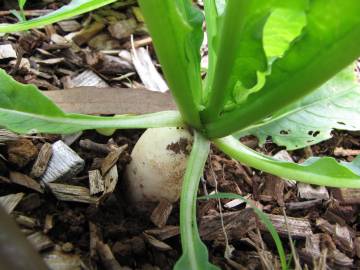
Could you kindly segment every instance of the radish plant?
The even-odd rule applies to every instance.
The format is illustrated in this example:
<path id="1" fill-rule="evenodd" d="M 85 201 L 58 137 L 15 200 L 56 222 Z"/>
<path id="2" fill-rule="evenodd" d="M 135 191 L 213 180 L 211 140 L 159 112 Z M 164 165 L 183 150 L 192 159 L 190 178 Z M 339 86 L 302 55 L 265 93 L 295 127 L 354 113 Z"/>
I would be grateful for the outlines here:
<path id="1" fill-rule="evenodd" d="M 138 0 L 153 41 L 156 52 L 179 111 L 169 111 L 143 115 L 127 115 L 111 117 L 100 117 L 65 113 L 33 86 L 18 84 L 3 71 L 0 72 L 0 125 L 20 133 L 68 133 L 89 129 L 112 128 L 116 129 L 133 128 L 185 127 L 195 135 L 182 185 L 180 208 L 181 239 L 183 254 L 175 269 L 217 269 L 208 262 L 207 251 L 198 234 L 196 222 L 196 203 L 198 186 L 212 141 L 220 150 L 233 158 L 251 167 L 285 178 L 312 184 L 335 187 L 360 188 L 360 158 L 350 163 L 338 161 L 330 157 L 313 157 L 301 164 L 281 161 L 254 151 L 241 144 L 236 137 L 253 133 L 263 142 L 268 135 L 277 143 L 291 150 L 313 144 L 329 138 L 332 129 L 360 130 L 360 114 L 358 106 L 360 99 L 360 89 L 351 65 L 360 54 L 360 2 L 356 0 L 341 1 L 337 0 L 204 0 L 204 14 L 188 0 Z M 14 24 L 0 24 L 0 32 L 21 31 L 62 20 L 116 1 L 74 0 L 68 5 L 46 16 Z M 202 29 L 204 18 L 206 22 L 209 64 L 204 81 L 200 69 L 200 49 L 204 33 Z"/>

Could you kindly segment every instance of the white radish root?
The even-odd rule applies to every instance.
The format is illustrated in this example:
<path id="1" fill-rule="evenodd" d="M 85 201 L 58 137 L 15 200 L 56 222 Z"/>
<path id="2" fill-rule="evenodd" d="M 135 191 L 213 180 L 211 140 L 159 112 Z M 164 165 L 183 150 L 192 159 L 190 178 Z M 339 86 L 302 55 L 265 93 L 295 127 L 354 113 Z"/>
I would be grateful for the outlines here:
<path id="1" fill-rule="evenodd" d="M 193 140 L 192 136 L 186 129 L 176 128 L 150 128 L 145 131 L 136 144 L 131 154 L 132 160 L 126 169 L 125 176 L 126 188 L 127 196 L 132 203 L 145 204 L 149 202 L 157 202 L 163 200 L 167 200 L 172 203 L 179 199 L 183 177 L 185 172 L 187 160 L 190 153 Z"/>

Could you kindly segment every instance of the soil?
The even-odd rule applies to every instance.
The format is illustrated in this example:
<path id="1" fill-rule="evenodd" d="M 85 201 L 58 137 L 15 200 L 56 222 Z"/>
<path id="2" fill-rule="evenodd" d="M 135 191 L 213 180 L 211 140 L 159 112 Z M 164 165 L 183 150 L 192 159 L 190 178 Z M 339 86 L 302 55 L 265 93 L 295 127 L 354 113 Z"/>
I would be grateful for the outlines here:
<path id="1" fill-rule="evenodd" d="M 68 269 L 172 269 L 181 254 L 179 231 L 179 203 L 154 205 L 153 210 L 141 214 L 126 199 L 122 178 L 126 165 L 130 160 L 131 151 L 143 130 L 117 131 L 112 136 L 104 136 L 92 131 L 84 132 L 68 145 L 85 161 L 84 168 L 74 176 L 56 183 L 89 188 L 89 171 L 100 169 L 110 151 L 127 144 L 128 146 L 115 161 L 119 177 L 116 188 L 94 203 L 64 201 L 47 189 L 35 190 L 29 179 L 24 185 L 11 181 L 11 172 L 17 172 L 30 177 L 34 163 L 44 144 L 69 139 L 56 135 L 39 134 L 19 138 L 15 135 L 0 146 L 0 197 L 23 192 L 23 196 L 17 203 L 11 213 L 26 236 L 39 232 L 51 242 L 38 250 L 42 256 L 61 251 L 65 265 L 71 254 L 82 262 Z M 360 269 L 360 247 L 358 209 L 359 197 L 355 190 L 319 189 L 306 185 L 300 186 L 271 175 L 252 169 L 231 159 L 212 147 L 202 182 L 199 187 L 199 195 L 209 194 L 215 191 L 236 193 L 250 199 L 270 217 L 282 238 L 287 254 L 291 254 L 287 231 L 292 235 L 298 258 L 291 259 L 291 266 L 298 260 L 302 267 L 321 269 Z M 66 31 L 57 24 L 46 28 L 25 33 L 8 35 L 0 38 L 0 44 L 11 44 L 18 54 L 18 59 L 0 59 L 0 66 L 21 82 L 34 84 L 45 91 L 68 88 L 76 83 L 74 78 L 82 72 L 91 70 L 100 82 L 112 87 L 142 87 L 143 83 L 136 70 L 125 70 L 120 74 L 109 72 L 114 67 L 102 62 L 91 65 L 90 56 L 96 54 L 108 55 L 103 51 L 116 50 L 129 50 L 129 36 L 134 33 L 136 41 L 143 42 L 148 36 L 142 28 L 142 21 L 137 21 L 137 27 L 120 39 L 112 37 L 106 26 L 76 47 L 55 42 L 54 37 L 63 37 L 76 30 Z M 238 201 L 222 199 L 221 212 L 217 200 L 202 200 L 198 202 L 198 220 L 200 233 L 209 250 L 210 260 L 223 269 L 280 269 L 275 246 L 270 235 L 251 210 Z M 338 159 L 352 161 L 360 148 L 360 133 L 333 131 L 333 139 L 301 150 L 286 152 L 296 162 L 302 162 L 310 156 L 332 156 Z M 271 141 L 260 147 L 255 137 L 244 137 L 243 143 L 256 150 L 272 156 L 283 150 Z M 129 4 L 111 9 L 114 15 L 124 20 L 135 17 L 133 9 L 136 5 L 132 0 Z M 33 1 L 26 9 L 33 10 L 55 9 L 63 5 L 63 1 Z M 226 242 L 221 224 L 221 214 L 232 251 L 231 260 L 224 257 Z M 83 23 L 91 24 L 94 20 L 94 13 L 78 17 L 73 24 L 79 23 L 81 31 Z M 173 152 L 188 152 L 187 141 L 168 146 Z M 93 38 L 105 34 L 109 47 L 103 49 Z M 0 17 L 0 22 L 15 22 L 14 17 L 9 14 Z M 162 217 L 154 217 L 163 207 L 170 213 Z M 8 10 L 14 1 L 5 1 L 2 10 Z M 318 263 L 324 257 L 328 268 L 321 268 Z M 108 17 L 100 12 L 95 14 L 104 17 L 105 24 L 110 24 Z M 103 258 L 110 253 L 114 256 L 110 263 Z M 20 221 L 19 216 L 30 218 L 32 223 Z M 143 46 L 147 46 L 155 60 L 150 41 Z M 90 146 L 81 145 L 84 140 L 90 140 Z M 21 65 L 21 57 L 29 63 Z M 32 177 L 38 182 L 39 178 Z"/>

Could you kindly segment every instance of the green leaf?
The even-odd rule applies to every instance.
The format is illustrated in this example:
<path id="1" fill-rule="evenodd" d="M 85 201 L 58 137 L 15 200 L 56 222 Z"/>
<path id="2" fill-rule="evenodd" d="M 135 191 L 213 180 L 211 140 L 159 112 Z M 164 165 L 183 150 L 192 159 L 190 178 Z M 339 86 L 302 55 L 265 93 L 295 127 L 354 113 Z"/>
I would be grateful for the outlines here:
<path id="1" fill-rule="evenodd" d="M 267 63 L 262 44 L 262 30 L 270 11 L 271 5 L 262 0 L 255 0 L 251 1 L 245 0 L 228 0 L 226 6 L 220 26 L 215 26 L 218 31 L 214 30 L 214 23 L 210 24 L 212 37 L 208 44 L 210 52 L 214 50 L 217 51 L 211 55 L 216 55 L 216 59 L 211 59 L 216 61 L 215 66 L 210 74 L 213 77 L 207 86 L 210 88 L 205 91 L 209 94 L 207 107 L 203 113 L 203 119 L 216 118 L 224 105 L 225 100 L 229 98 L 231 91 L 234 87 L 238 79 L 247 85 L 254 85 L 256 82 L 256 72 L 260 70 L 266 71 Z"/>
<path id="2" fill-rule="evenodd" d="M 232 91 L 237 84 L 240 84 L 244 91 L 257 85 L 259 72 L 266 72 L 268 68 L 263 42 L 263 31 L 266 23 L 271 13 L 279 7 L 288 9 L 303 10 L 307 4 L 307 0 L 298 0 L 287 3 L 282 1 L 256 0 L 228 0 L 225 11 L 221 19 L 218 35 L 212 38 L 212 43 L 209 42 L 209 52 L 216 50 L 216 63 L 215 70 L 209 75 L 214 77 L 208 85 L 209 99 L 207 107 L 203 113 L 203 116 L 206 121 L 216 119 L 227 101 L 231 98 Z M 214 36 L 214 30 L 210 30 Z M 209 27 L 213 26 L 213 22 Z"/>
<path id="3" fill-rule="evenodd" d="M 276 59 L 282 57 L 287 50 L 290 46 L 293 41 L 300 35 L 303 28 L 306 24 L 306 15 L 304 10 L 299 9 L 277 8 L 272 13 L 269 17 L 265 25 L 264 30 L 263 44 L 266 55 L 270 64 Z"/>
<path id="4" fill-rule="evenodd" d="M 352 65 L 338 74 L 314 92 L 294 104 L 286 107 L 276 114 L 269 120 L 259 124 L 255 127 L 241 132 L 237 136 L 251 134 L 257 136 L 261 144 L 265 143 L 267 137 L 271 135 L 273 142 L 282 146 L 286 146 L 288 150 L 292 150 L 315 144 L 330 138 L 332 129 L 356 130 L 360 130 L 360 86 L 357 81 Z"/>
<path id="5" fill-rule="evenodd" d="M 196 200 L 199 183 L 210 149 L 210 142 L 199 133 L 195 131 L 195 137 L 184 178 L 181 195 L 180 208 L 180 226 L 182 250 L 183 254 L 177 262 L 174 268 L 176 270 L 213 270 L 220 269 L 208 262 L 208 253 L 206 247 L 201 240 L 198 231 L 196 219 Z"/>
<path id="6" fill-rule="evenodd" d="M 178 112 L 172 111 L 136 116 L 127 115 L 111 117 L 104 117 L 65 113 L 50 100 L 46 97 L 33 85 L 25 85 L 17 82 L 3 70 L 0 69 L 0 125 L 10 130 L 20 133 L 36 133 L 40 132 L 49 133 L 72 133 L 82 130 L 104 128 L 146 128 L 151 127 L 182 126 L 181 117 Z"/>
<path id="7" fill-rule="evenodd" d="M 18 32 L 21 31 L 28 30 L 33 28 L 40 27 L 60 21 L 68 19 L 77 15 L 85 13 L 96 9 L 111 3 L 115 2 L 117 0 L 101 0 L 103 1 L 95 0 L 73 0 L 70 4 L 66 5 L 55 11 L 43 16 L 30 20 L 24 21 L 14 24 L 0 24 L 0 33 Z M 20 4 L 27 1 L 21 0 Z"/>
<path id="8" fill-rule="evenodd" d="M 27 1 L 28 0 L 18 0 L 18 4 L 20 9 L 23 10 L 25 5 Z"/>
<path id="9" fill-rule="evenodd" d="M 277 248 L 281 263 L 282 269 L 288 269 L 287 265 L 285 252 L 279 235 L 268 217 L 262 210 L 258 208 L 249 200 L 248 200 L 242 196 L 237 194 L 227 193 L 218 193 L 216 194 L 211 195 L 207 196 L 198 198 L 201 199 L 239 199 L 244 202 L 248 204 L 253 209 L 255 213 L 263 223 L 266 227 L 270 233 L 274 241 Z"/>
<path id="10" fill-rule="evenodd" d="M 300 164 L 279 160 L 273 158 L 257 152 L 245 146 L 232 136 L 228 136 L 224 138 L 214 140 L 214 142 L 219 149 L 233 158 L 251 167 L 276 175 L 285 179 L 291 179 L 310 184 L 342 188 L 360 188 L 360 156 L 351 163 L 337 161 L 333 158 L 329 157 L 313 157 Z"/>
<path id="11" fill-rule="evenodd" d="M 201 12 L 193 6 L 192 1 L 188 0 L 140 0 L 139 3 L 147 26 L 151 34 L 156 51 L 166 78 L 184 121 L 194 127 L 199 128 L 201 127 L 199 111 L 202 101 L 202 84 L 200 70 L 200 48 L 203 37 L 202 27 L 203 17 Z"/>
<path id="12" fill-rule="evenodd" d="M 263 89 L 249 96 L 247 100 L 238 107 L 230 112 L 226 112 L 217 120 L 208 122 L 206 126 L 209 137 L 220 137 L 248 127 L 268 117 L 314 90 L 352 62 L 360 55 L 360 17 L 357 12 L 360 8 L 360 0 L 349 0 L 345 2 L 338 0 L 317 0 L 311 2 L 307 17 L 307 24 L 301 36 L 292 44 L 283 57 L 279 59 L 273 64 L 271 75 L 267 77 L 265 85 Z M 342 18 L 337 21 L 333 18 Z"/>

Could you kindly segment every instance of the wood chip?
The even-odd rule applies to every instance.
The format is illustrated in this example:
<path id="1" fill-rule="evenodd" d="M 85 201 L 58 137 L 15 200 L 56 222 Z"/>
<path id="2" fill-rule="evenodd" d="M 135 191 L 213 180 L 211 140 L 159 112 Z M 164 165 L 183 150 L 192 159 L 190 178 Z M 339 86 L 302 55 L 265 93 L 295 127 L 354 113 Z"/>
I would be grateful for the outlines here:
<path id="1" fill-rule="evenodd" d="M 80 138 L 83 133 L 83 132 L 80 131 L 80 132 L 69 134 L 62 135 L 61 140 L 62 138 L 62 140 L 66 145 L 70 146 L 76 141 Z M 62 92 L 63 93 L 64 93 L 63 89 Z"/>
<path id="2" fill-rule="evenodd" d="M 66 21 L 61 21 L 57 23 L 61 29 L 62 31 L 67 32 L 73 32 L 78 31 L 82 27 L 80 23 L 75 20 L 64 20 Z"/>
<path id="3" fill-rule="evenodd" d="M 52 145 L 48 143 L 44 143 L 39 152 L 38 156 L 32 168 L 30 175 L 33 177 L 37 178 L 43 175 L 46 170 L 51 157 L 52 157 Z"/>
<path id="4" fill-rule="evenodd" d="M 307 238 L 305 237 L 310 236 L 314 233 L 312 231 L 310 222 L 306 219 L 302 218 L 299 218 L 287 217 L 287 227 L 284 216 L 280 215 L 277 215 L 269 214 L 266 216 L 268 216 L 271 222 L 274 226 L 278 233 L 286 237 L 287 237 L 289 233 L 294 238 Z M 263 231 L 267 231 L 267 230 L 266 226 L 261 223 L 260 229 Z"/>
<path id="5" fill-rule="evenodd" d="M 48 186 L 51 191 L 58 200 L 62 201 L 79 202 L 91 204 L 96 204 L 98 203 L 98 199 L 90 196 L 90 192 L 88 188 L 79 186 L 67 185 L 65 184 L 49 183 Z"/>
<path id="6" fill-rule="evenodd" d="M 78 254 L 66 254 L 60 251 L 57 250 L 44 254 L 43 258 L 45 262 L 51 270 L 79 270 L 83 269 L 84 264 Z"/>
<path id="7" fill-rule="evenodd" d="M 42 60 L 40 59 L 34 59 L 35 62 L 39 64 L 50 65 L 56 65 L 60 63 L 64 62 L 65 59 L 61 57 L 62 58 L 54 58 Z"/>
<path id="8" fill-rule="evenodd" d="M 313 200 L 297 202 L 290 202 L 286 204 L 286 208 L 289 210 L 306 210 L 313 207 L 321 205 L 323 200 L 321 199 L 317 199 Z"/>
<path id="9" fill-rule="evenodd" d="M 223 213 L 224 227 L 228 235 L 229 240 L 234 239 L 240 239 L 249 231 L 256 228 L 256 218 L 254 212 L 249 208 L 243 210 L 232 212 Z M 220 214 L 211 215 L 203 216 L 200 221 L 199 230 L 201 238 L 208 241 L 225 239 L 224 238 L 221 221 Z"/>
<path id="10" fill-rule="evenodd" d="M 103 192 L 105 189 L 105 184 L 103 179 L 99 170 L 93 170 L 88 172 L 89 176 L 90 195 L 94 195 Z"/>
<path id="11" fill-rule="evenodd" d="M 162 77 L 156 69 L 147 50 L 143 48 L 140 48 L 132 50 L 132 57 L 133 63 L 137 72 L 146 88 L 152 91 L 158 91 L 163 93 L 169 90 L 168 86 Z"/>
<path id="12" fill-rule="evenodd" d="M 360 258 L 360 237 L 356 237 L 354 242 L 355 248 L 355 253 L 358 258 Z"/>
<path id="13" fill-rule="evenodd" d="M 79 32 L 74 36 L 73 36 L 72 40 L 79 46 L 80 46 L 86 43 L 92 38 L 100 32 L 102 31 L 105 26 L 103 22 L 99 21 L 96 21 L 90 25 Z"/>
<path id="14" fill-rule="evenodd" d="M 41 179 L 45 183 L 49 183 L 61 179 L 63 180 L 68 179 L 78 174 L 83 168 L 85 164 L 85 161 L 79 157 L 79 155 L 64 143 L 60 140 L 52 145 L 52 149 L 53 153 L 47 168 Z"/>
<path id="15" fill-rule="evenodd" d="M 134 68 L 131 62 L 126 61 L 119 57 L 108 55 L 103 54 L 99 52 L 92 52 L 86 54 L 86 63 L 98 72 L 102 74 L 111 75 L 117 75 L 132 71 L 134 71 Z"/>
<path id="16" fill-rule="evenodd" d="M 53 215 L 46 214 L 48 215 L 45 216 L 44 229 L 43 227 L 43 231 L 46 235 L 54 226 L 54 220 Z"/>
<path id="17" fill-rule="evenodd" d="M 146 233 L 155 237 L 160 240 L 165 240 L 175 236 L 177 236 L 181 233 L 180 232 L 179 226 L 168 225 L 161 228 L 152 229 L 148 230 L 145 230 L 145 234 Z"/>
<path id="18" fill-rule="evenodd" d="M 104 176 L 117 162 L 120 156 L 128 147 L 128 145 L 127 144 L 120 147 L 114 149 L 106 156 L 101 165 L 101 174 Z"/>
<path id="19" fill-rule="evenodd" d="M 5 129 L 0 129 L 0 144 L 3 143 L 11 141 L 15 141 L 19 139 L 21 137 L 15 133 L 12 132 Z"/>
<path id="20" fill-rule="evenodd" d="M 91 86 L 101 88 L 105 88 L 110 86 L 101 78 L 95 73 L 93 71 L 89 70 L 85 70 L 85 71 L 74 77 L 71 81 L 72 84 L 72 88 L 84 86 Z"/>
<path id="21" fill-rule="evenodd" d="M 260 196 L 259 196 L 261 200 L 266 201 L 274 201 L 274 200 L 279 204 L 277 205 L 283 206 L 284 204 L 284 194 L 285 182 L 280 178 L 279 177 L 268 174 L 265 175 L 265 180 L 264 189 Z"/>
<path id="22" fill-rule="evenodd" d="M 158 227 L 161 228 L 165 226 L 170 215 L 172 211 L 173 207 L 173 205 L 169 202 L 166 200 L 161 200 L 153 211 L 150 217 L 151 221 Z"/>
<path id="23" fill-rule="evenodd" d="M 148 243 L 155 248 L 161 251 L 167 251 L 172 250 L 172 247 L 165 243 L 159 240 L 152 236 L 145 233 L 143 233 L 144 236 Z"/>
<path id="24" fill-rule="evenodd" d="M 116 165 L 114 165 L 103 178 L 104 186 L 104 192 L 102 196 L 101 197 L 101 201 L 102 201 L 108 197 L 109 195 L 113 193 L 116 187 L 118 180 L 118 170 Z"/>
<path id="25" fill-rule="evenodd" d="M 18 193 L 14 194 L 10 194 L 5 196 L 1 196 L 0 199 L 0 204 L 5 210 L 8 214 L 12 213 L 12 212 L 22 199 L 23 198 L 25 194 L 23 193 Z"/>
<path id="26" fill-rule="evenodd" d="M 17 56 L 16 52 L 12 46 L 11 44 L 2 44 L 4 45 L 0 45 L 0 59 L 6 59 L 17 58 Z"/>
<path id="27" fill-rule="evenodd" d="M 16 215 L 15 219 L 17 223 L 18 224 L 22 226 L 27 228 L 34 229 L 38 224 L 37 220 L 34 218 L 29 217 L 22 215 Z"/>
<path id="28" fill-rule="evenodd" d="M 41 232 L 37 232 L 28 236 L 27 238 L 37 251 L 42 251 L 47 249 L 54 246 L 53 242 L 50 239 L 50 238 L 45 235 Z"/>
<path id="29" fill-rule="evenodd" d="M 294 161 L 289 153 L 285 150 L 282 150 L 278 152 L 273 156 L 276 160 L 277 159 L 290 162 L 294 162 Z M 296 181 L 289 179 L 284 179 L 288 187 L 294 187 L 296 185 Z"/>
<path id="30" fill-rule="evenodd" d="M 329 198 L 329 194 L 327 188 L 323 186 L 318 186 L 314 187 L 308 184 L 300 183 L 297 184 L 297 185 L 299 196 L 300 198 L 305 199 L 311 200 L 312 199 L 317 199 L 328 200 Z"/>
<path id="31" fill-rule="evenodd" d="M 18 172 L 10 172 L 10 174 L 9 176 L 12 183 L 20 185 L 36 191 L 40 193 L 43 193 L 44 191 L 43 189 L 38 182 L 28 176 Z"/>
<path id="32" fill-rule="evenodd" d="M 72 113 L 95 114 L 140 114 L 151 113 L 166 110 L 176 110 L 176 106 L 170 94 L 171 93 L 159 93 L 141 89 L 115 88 L 109 88 L 101 89 L 94 87 L 79 87 L 79 88 L 56 91 L 48 91 L 42 92 L 52 100 L 66 112 Z"/>
<path id="33" fill-rule="evenodd" d="M 356 149 L 345 149 L 341 147 L 336 147 L 334 150 L 334 156 L 342 156 L 340 157 L 355 156 L 360 155 L 360 150 Z"/>
<path id="34" fill-rule="evenodd" d="M 100 154 L 104 154 L 106 155 L 110 153 L 111 152 L 111 148 L 106 144 L 97 143 L 92 141 L 88 139 L 84 139 L 79 141 L 79 146 L 84 149 L 88 151 L 92 151 Z"/>
<path id="35" fill-rule="evenodd" d="M 335 199 L 339 200 L 340 203 L 345 204 L 360 204 L 360 190 L 358 189 L 348 189 L 343 188 L 339 189 L 334 189 L 332 190 L 332 194 Z"/>
<path id="36" fill-rule="evenodd" d="M 341 250 L 348 253 L 353 253 L 354 249 L 353 237 L 355 237 L 355 232 L 350 231 L 350 229 L 346 226 L 341 226 L 337 224 L 333 225 L 329 223 L 329 222 L 322 218 L 318 218 L 316 221 L 316 226 L 320 228 L 323 232 L 327 232 L 328 233 L 332 236 L 334 241 Z"/>
<path id="37" fill-rule="evenodd" d="M 15 141 L 11 141 L 7 143 L 7 149 L 8 159 L 11 163 L 15 164 L 19 167 L 21 168 L 25 166 L 31 161 L 35 159 L 37 157 L 38 151 L 35 145 L 30 140 L 23 138 L 20 139 Z"/>
<path id="38" fill-rule="evenodd" d="M 119 39 L 123 39 L 129 37 L 130 37 L 131 34 L 133 34 L 137 27 L 137 23 L 135 19 L 131 18 L 132 19 L 125 20 L 121 20 L 116 22 L 116 23 L 109 26 L 108 29 L 110 33 L 114 38 Z"/>
<path id="39" fill-rule="evenodd" d="M 115 258 L 109 246 L 100 241 L 99 240 L 96 244 L 96 249 L 99 255 L 102 262 L 104 268 L 102 269 L 115 270 L 121 270 L 123 269 Z"/>

